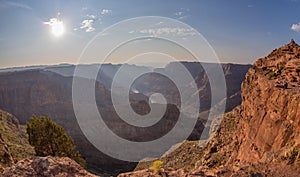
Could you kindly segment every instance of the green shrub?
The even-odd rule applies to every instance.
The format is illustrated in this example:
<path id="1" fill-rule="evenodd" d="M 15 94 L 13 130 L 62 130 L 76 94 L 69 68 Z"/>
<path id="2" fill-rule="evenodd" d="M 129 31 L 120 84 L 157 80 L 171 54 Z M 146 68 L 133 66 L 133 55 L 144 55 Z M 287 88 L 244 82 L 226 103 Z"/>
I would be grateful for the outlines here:
<path id="1" fill-rule="evenodd" d="M 85 160 L 80 156 L 79 152 L 75 150 L 75 146 L 72 138 L 69 136 L 67 134 L 63 127 L 60 126 L 53 121 L 48 117 L 41 116 L 40 118 L 35 117 L 37 116 L 32 116 L 29 122 L 26 123 L 27 127 L 27 132 L 29 136 L 29 142 L 34 148 L 35 152 L 37 156 L 49 156 L 68 157 L 74 160 L 82 166 L 85 167 Z"/>
<path id="2" fill-rule="evenodd" d="M 162 161 L 158 160 L 157 160 L 153 162 L 153 165 L 154 173 L 158 174 L 160 170 L 163 163 Z"/>
<path id="3" fill-rule="evenodd" d="M 275 79 L 276 77 L 276 73 L 274 71 L 270 71 L 269 73 L 268 71 L 268 79 L 271 80 Z"/>

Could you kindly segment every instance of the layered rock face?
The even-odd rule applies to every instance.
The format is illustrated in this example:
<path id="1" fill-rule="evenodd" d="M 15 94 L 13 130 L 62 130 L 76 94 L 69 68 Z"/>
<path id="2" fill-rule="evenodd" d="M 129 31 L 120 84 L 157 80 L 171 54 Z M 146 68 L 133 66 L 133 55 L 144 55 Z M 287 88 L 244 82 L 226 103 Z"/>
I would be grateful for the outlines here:
<path id="1" fill-rule="evenodd" d="M 250 69 L 242 86 L 242 95 L 243 101 L 241 106 L 242 110 L 241 129 L 243 130 L 239 140 L 241 143 L 237 158 L 242 161 L 249 161 L 253 162 L 258 161 L 269 151 L 277 151 L 284 147 L 289 142 L 300 136 L 300 77 L 300 47 L 293 40 L 291 43 L 274 51 L 268 56 L 257 61 L 252 69 Z M 250 158 L 248 154 L 251 154 Z"/>
<path id="2" fill-rule="evenodd" d="M 249 71 L 246 76 L 246 80 L 242 83 L 242 104 L 229 113 L 225 114 L 222 122 L 214 137 L 208 144 L 205 150 L 200 164 L 211 167 L 217 167 L 222 165 L 233 166 L 244 164 L 256 166 L 261 170 L 269 170 L 269 175 L 279 175 L 280 171 L 287 173 L 289 168 L 290 175 L 299 175 L 299 171 L 292 167 L 299 159 L 298 155 L 300 144 L 300 60 L 300 47 L 292 40 L 289 44 L 275 50 L 267 57 L 259 59 Z M 275 163 L 280 169 L 273 168 Z"/>
<path id="3" fill-rule="evenodd" d="M 72 176 L 75 177 L 95 177 L 97 176 L 90 173 L 85 170 L 78 164 L 69 158 L 65 157 L 52 157 L 48 156 L 50 157 L 33 157 L 22 160 L 17 163 L 11 167 L 6 169 L 5 170 L 2 175 L 4 177 L 17 177 L 21 176 L 26 177 L 53 177 L 51 176 L 64 177 Z"/>

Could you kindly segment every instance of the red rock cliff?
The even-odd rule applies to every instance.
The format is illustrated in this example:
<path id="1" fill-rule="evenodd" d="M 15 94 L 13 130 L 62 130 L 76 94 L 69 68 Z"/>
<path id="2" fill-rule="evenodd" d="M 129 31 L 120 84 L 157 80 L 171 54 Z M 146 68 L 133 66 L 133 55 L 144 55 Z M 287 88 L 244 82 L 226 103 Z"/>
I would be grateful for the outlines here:
<path id="1" fill-rule="evenodd" d="M 245 163 L 252 164 L 258 164 L 261 162 L 264 164 L 281 163 L 288 159 L 288 164 L 293 164 L 298 158 L 300 143 L 300 47 L 292 40 L 289 44 L 275 50 L 266 57 L 258 59 L 246 75 L 246 79 L 242 84 L 242 104 L 229 113 L 225 114 L 222 122 L 214 137 L 208 144 L 201 162 L 202 165 L 212 167 Z"/>

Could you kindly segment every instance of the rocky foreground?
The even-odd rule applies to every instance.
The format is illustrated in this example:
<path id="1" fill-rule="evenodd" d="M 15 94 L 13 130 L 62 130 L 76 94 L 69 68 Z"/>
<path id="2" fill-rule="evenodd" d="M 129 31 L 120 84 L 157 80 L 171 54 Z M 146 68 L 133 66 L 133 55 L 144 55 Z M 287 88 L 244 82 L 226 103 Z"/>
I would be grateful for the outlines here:
<path id="1" fill-rule="evenodd" d="M 278 164 L 279 165 L 272 165 L 260 164 L 260 166 L 256 166 L 247 164 L 244 165 L 237 166 L 233 168 L 229 167 L 222 167 L 215 169 L 210 168 L 201 166 L 192 170 L 180 169 L 166 168 L 162 168 L 159 173 L 155 173 L 153 169 L 147 169 L 134 172 L 124 173 L 119 175 L 118 177 L 162 177 L 218 177 L 295 177 L 300 175 L 296 172 L 298 168 L 294 167 L 292 168 L 290 167 L 286 168 L 286 166 Z"/>
<path id="2" fill-rule="evenodd" d="M 22 160 L 17 163 L 11 167 L 5 169 L 2 175 L 4 177 L 17 177 L 24 176 L 37 177 L 51 177 L 55 176 L 60 177 L 96 177 L 96 175 L 94 175 L 88 172 L 84 169 L 78 164 L 69 158 L 65 157 L 52 157 L 48 156 L 50 157 L 33 157 Z"/>

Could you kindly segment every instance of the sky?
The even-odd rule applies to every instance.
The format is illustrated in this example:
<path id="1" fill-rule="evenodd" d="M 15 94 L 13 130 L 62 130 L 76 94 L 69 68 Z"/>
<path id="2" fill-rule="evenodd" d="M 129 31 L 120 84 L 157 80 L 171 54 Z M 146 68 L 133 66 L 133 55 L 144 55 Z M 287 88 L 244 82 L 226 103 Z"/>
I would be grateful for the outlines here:
<path id="1" fill-rule="evenodd" d="M 169 36 L 175 34 L 188 42 L 195 38 L 195 30 L 200 33 L 215 51 L 220 61 L 224 63 L 236 63 L 251 64 L 258 58 L 265 56 L 274 49 L 288 43 L 292 38 L 300 44 L 300 0 L 257 1 L 251 0 L 121 0 L 42 0 L 0 0 L 0 68 L 37 65 L 48 65 L 64 63 L 76 64 L 80 62 L 79 58 L 91 40 L 104 30 L 124 20 L 146 16 L 158 16 L 177 20 L 191 27 L 192 29 L 174 26 L 170 27 L 166 26 L 154 29 L 147 25 L 141 28 L 140 23 L 129 23 L 128 29 L 139 29 L 128 31 L 129 34 L 137 32 L 154 36 L 161 35 Z M 94 55 L 86 55 L 92 58 L 89 62 L 94 63 L 101 61 L 96 56 L 101 56 L 101 51 L 112 41 L 120 41 L 120 35 L 108 35 L 100 40 L 101 46 L 91 51 Z M 157 62 L 169 57 L 158 56 L 156 52 L 153 56 L 135 57 L 140 63 Z M 128 46 L 128 50 L 137 50 L 140 44 Z M 159 46 L 163 48 L 169 46 L 155 43 L 150 44 L 150 46 Z M 121 53 L 114 62 L 125 62 L 117 59 L 125 55 Z M 194 46 L 198 46 L 198 42 L 189 42 Z"/>

